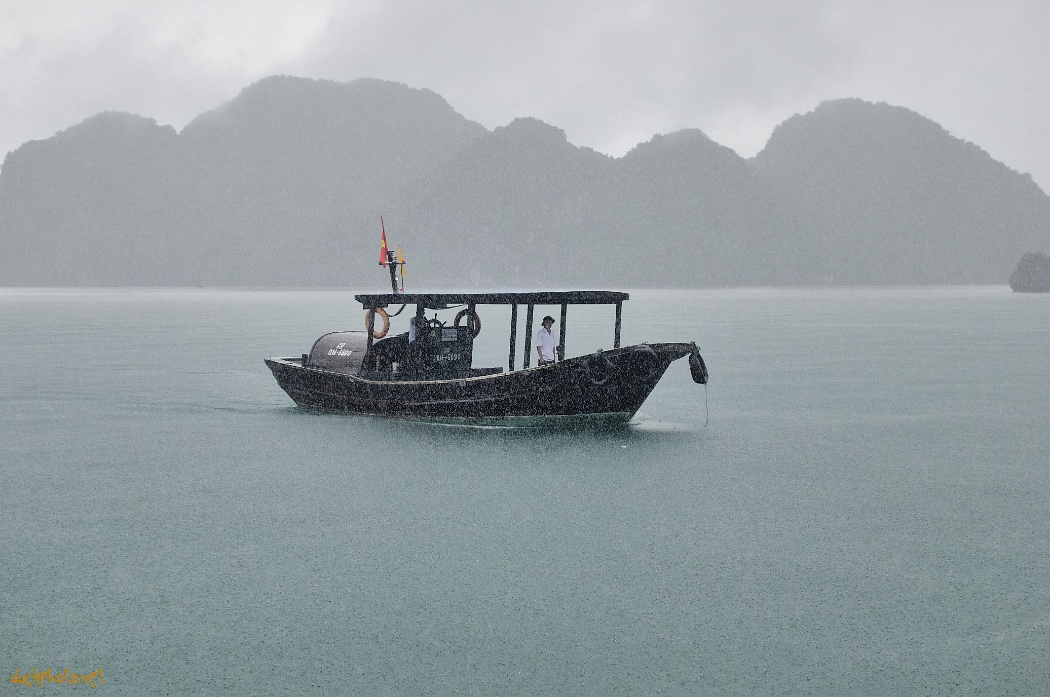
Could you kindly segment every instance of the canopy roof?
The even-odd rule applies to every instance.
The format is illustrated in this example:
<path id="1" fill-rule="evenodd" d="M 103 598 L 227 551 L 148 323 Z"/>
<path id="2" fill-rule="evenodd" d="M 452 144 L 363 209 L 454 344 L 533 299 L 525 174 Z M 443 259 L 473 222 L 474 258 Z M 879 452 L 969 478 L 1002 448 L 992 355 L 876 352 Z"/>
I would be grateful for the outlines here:
<path id="1" fill-rule="evenodd" d="M 445 293 L 407 293 L 361 294 L 353 296 L 366 309 L 405 304 L 420 305 L 429 309 L 442 309 L 452 305 L 512 305 L 617 304 L 629 299 L 629 294 L 622 292 L 594 290 L 568 291 L 492 292 L 470 293 L 459 292 Z"/>

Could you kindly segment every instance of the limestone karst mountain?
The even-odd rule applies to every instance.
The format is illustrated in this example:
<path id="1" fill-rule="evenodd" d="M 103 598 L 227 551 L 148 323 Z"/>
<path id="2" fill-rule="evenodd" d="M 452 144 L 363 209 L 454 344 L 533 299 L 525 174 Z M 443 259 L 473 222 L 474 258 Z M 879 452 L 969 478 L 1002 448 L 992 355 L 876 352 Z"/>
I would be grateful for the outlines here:
<path id="1" fill-rule="evenodd" d="M 1014 292 L 1050 292 L 1050 256 L 1042 252 L 1029 252 L 1022 257 L 1013 273 L 1009 276 L 1009 283 Z"/>
<path id="2" fill-rule="evenodd" d="M 853 284 L 1002 283 L 1024 251 L 1050 247 L 1050 199 L 1030 180 L 909 109 L 854 100 L 831 101 L 781 123 L 762 152 L 749 161 L 692 129 L 657 136 L 618 159 L 575 146 L 554 126 L 526 117 L 490 131 L 459 114 L 435 92 L 369 79 L 346 83 L 273 76 L 247 87 L 235 99 L 195 119 L 180 132 L 139 116 L 108 112 L 8 154 L 0 171 L 0 286 L 190 285 L 383 287 L 375 262 L 379 216 L 384 214 L 392 241 L 405 247 L 415 287 L 662 286 Z"/>

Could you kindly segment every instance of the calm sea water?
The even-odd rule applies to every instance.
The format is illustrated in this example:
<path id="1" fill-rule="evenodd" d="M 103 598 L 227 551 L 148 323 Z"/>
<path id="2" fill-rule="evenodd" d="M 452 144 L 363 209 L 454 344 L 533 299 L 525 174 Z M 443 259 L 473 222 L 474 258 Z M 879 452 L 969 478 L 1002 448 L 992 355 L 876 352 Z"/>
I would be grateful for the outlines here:
<path id="1" fill-rule="evenodd" d="M 279 390 L 261 359 L 303 353 L 320 333 L 363 324 L 349 292 L 111 291 L 0 290 L 0 655 L 0 695 L 29 693 L 6 678 L 32 670 L 87 674 L 102 668 L 106 692 L 116 695 L 647 694 L 1050 694 L 1050 296 L 1012 294 L 1006 287 L 635 292 L 624 308 L 624 341 L 697 340 L 713 376 L 707 390 L 692 383 L 685 360 L 676 363 L 627 429 L 535 430 L 478 429 L 302 412 Z M 611 345 L 612 309 L 570 309 L 569 354 Z M 506 360 L 506 314 L 485 308 L 475 364 L 499 365 Z M 48 684 L 63 693 L 84 687 Z"/>

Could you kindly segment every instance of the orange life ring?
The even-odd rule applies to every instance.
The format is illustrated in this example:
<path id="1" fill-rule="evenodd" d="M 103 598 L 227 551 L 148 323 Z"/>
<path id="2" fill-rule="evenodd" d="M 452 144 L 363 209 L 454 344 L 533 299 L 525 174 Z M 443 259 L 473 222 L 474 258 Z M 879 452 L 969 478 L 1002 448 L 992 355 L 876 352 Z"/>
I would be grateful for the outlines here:
<path id="1" fill-rule="evenodd" d="M 468 309 L 462 309 L 455 317 L 454 322 L 454 326 L 459 327 L 461 319 L 469 315 L 471 318 L 469 322 L 469 326 L 473 337 L 477 337 L 481 330 L 481 321 L 479 316 L 476 311 L 472 312 Z"/>
<path id="2" fill-rule="evenodd" d="M 366 333 L 372 328 L 372 337 L 376 339 L 381 339 L 387 335 L 390 325 L 389 315 L 384 308 L 380 307 L 375 309 L 383 321 L 383 329 L 379 332 L 375 332 L 372 326 L 373 321 L 372 319 L 373 309 L 367 310 L 365 314 L 365 323 Z"/>

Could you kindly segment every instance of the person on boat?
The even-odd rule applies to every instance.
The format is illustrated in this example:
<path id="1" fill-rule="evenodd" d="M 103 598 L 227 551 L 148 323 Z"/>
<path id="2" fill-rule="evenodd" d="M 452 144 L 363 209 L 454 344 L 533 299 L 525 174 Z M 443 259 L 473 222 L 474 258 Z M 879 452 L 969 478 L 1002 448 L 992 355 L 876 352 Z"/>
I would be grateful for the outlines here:
<path id="1" fill-rule="evenodd" d="M 556 341 L 552 332 L 552 327 L 555 321 L 554 318 L 548 315 L 543 318 L 542 323 L 542 327 L 537 333 L 535 344 L 538 355 L 538 366 L 556 363 Z"/>
<path id="2" fill-rule="evenodd" d="M 424 350 L 419 343 L 423 339 L 427 329 L 427 322 L 421 309 L 410 319 L 409 324 L 407 354 L 407 361 L 409 365 L 418 367 L 423 365 L 422 355 Z"/>
<path id="3" fill-rule="evenodd" d="M 422 334 L 424 330 L 423 328 L 426 323 L 426 321 L 422 314 L 416 314 L 411 318 L 409 323 L 408 340 L 410 343 L 415 342 L 418 337 Z"/>

